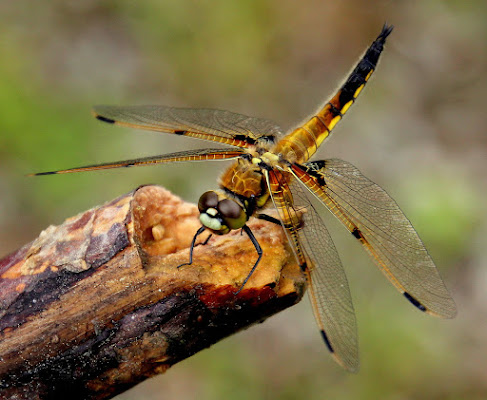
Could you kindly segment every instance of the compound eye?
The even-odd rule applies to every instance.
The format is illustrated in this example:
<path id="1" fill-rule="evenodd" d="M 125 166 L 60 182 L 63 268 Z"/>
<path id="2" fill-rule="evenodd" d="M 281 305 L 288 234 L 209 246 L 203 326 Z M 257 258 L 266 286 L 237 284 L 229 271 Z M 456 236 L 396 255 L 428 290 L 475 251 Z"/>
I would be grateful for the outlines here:
<path id="1" fill-rule="evenodd" d="M 241 215 L 242 209 L 237 203 L 233 201 L 228 199 L 224 199 L 218 203 L 217 210 L 221 213 L 223 217 L 227 218 L 236 219 L 240 217 Z"/>
<path id="2" fill-rule="evenodd" d="M 198 204 L 199 212 L 203 212 L 210 208 L 216 208 L 218 204 L 218 195 L 213 191 L 209 191 L 204 193 L 200 196 L 200 198 Z"/>

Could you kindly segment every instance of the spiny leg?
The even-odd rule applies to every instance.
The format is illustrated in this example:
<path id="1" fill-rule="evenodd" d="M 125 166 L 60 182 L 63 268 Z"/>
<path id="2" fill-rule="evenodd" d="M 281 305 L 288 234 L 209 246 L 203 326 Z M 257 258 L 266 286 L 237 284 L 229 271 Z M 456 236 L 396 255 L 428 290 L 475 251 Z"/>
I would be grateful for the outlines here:
<path id="1" fill-rule="evenodd" d="M 207 238 L 205 239 L 203 243 L 200 244 L 203 246 L 207 245 L 212 236 L 212 234 L 209 234 Z"/>
<path id="2" fill-rule="evenodd" d="M 257 217 L 256 218 L 269 222 L 270 222 L 279 226 L 283 226 L 282 225 L 279 219 L 273 217 L 266 214 L 259 214 L 255 216 Z"/>
<path id="3" fill-rule="evenodd" d="M 204 232 L 206 228 L 202 226 L 203 227 L 200 227 L 194 236 L 190 247 L 190 254 L 189 261 L 188 263 L 184 263 L 178 266 L 177 268 L 179 268 L 186 265 L 191 265 L 193 261 L 193 252 L 195 245 L 196 240 L 199 235 Z M 206 243 L 208 240 L 208 239 L 204 242 Z"/>
<path id="4" fill-rule="evenodd" d="M 248 281 L 256 269 L 262 257 L 263 253 L 262 249 L 260 245 L 250 229 L 247 225 L 243 225 L 242 229 L 249 237 L 253 244 L 258 254 L 258 258 L 251 270 L 247 276 L 238 290 L 235 294 L 236 295 L 240 293 L 245 285 Z"/>

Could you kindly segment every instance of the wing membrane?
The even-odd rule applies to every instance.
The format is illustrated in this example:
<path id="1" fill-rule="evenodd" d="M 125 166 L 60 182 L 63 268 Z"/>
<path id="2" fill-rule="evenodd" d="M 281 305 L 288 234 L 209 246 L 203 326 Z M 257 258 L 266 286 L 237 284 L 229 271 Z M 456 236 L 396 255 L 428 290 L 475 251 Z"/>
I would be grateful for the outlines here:
<path id="1" fill-rule="evenodd" d="M 387 277 L 408 300 L 421 310 L 443 317 L 450 318 L 456 316 L 456 307 L 437 270 L 430 256 L 412 225 L 393 199 L 379 186 L 361 174 L 359 170 L 348 162 L 336 159 L 307 163 L 302 166 L 295 165 L 291 168 L 300 181 L 328 207 L 331 211 L 361 243 Z"/>
<path id="2" fill-rule="evenodd" d="M 159 106 L 107 106 L 102 105 L 94 107 L 93 111 L 96 118 L 106 122 L 133 128 L 177 134 L 235 146 L 245 148 L 258 142 L 264 145 L 274 143 L 276 136 L 281 133 L 281 128 L 271 121 L 264 119 L 246 116 L 228 111 L 209 109 L 196 109 Z"/>
<path id="3" fill-rule="evenodd" d="M 242 155 L 242 151 L 235 149 L 198 149 L 196 150 L 184 151 L 161 155 L 140 158 L 128 160 L 97 164 L 74 168 L 62 170 L 38 173 L 31 174 L 28 176 L 34 176 L 80 172 L 127 167 L 159 164 L 171 162 L 205 161 L 222 160 L 227 160 L 237 158 Z"/>
<path id="4" fill-rule="evenodd" d="M 329 349 L 338 363 L 349 371 L 356 372 L 359 367 L 358 345 L 356 320 L 346 275 L 341 264 L 338 253 L 324 224 L 303 190 L 296 182 L 288 183 L 271 171 L 269 178 L 269 186 L 273 201 L 279 213 L 280 218 L 298 261 L 308 277 L 309 288 L 308 292 L 318 326 Z"/>

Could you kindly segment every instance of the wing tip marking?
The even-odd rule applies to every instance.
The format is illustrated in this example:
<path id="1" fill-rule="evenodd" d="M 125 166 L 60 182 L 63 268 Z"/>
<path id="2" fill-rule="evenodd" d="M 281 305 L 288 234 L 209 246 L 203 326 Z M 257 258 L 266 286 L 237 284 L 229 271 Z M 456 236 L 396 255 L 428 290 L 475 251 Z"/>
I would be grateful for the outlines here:
<path id="1" fill-rule="evenodd" d="M 357 239 L 362 240 L 363 238 L 363 236 L 361 232 L 358 228 L 355 227 L 351 232 L 352 235 Z"/>
<path id="2" fill-rule="evenodd" d="M 50 171 L 48 172 L 32 173 L 26 175 L 27 177 L 40 176 L 56 174 L 58 174 L 58 172 L 56 171 Z"/>
<path id="3" fill-rule="evenodd" d="M 424 305 L 411 295 L 407 292 L 403 292 L 404 297 L 412 304 L 421 311 L 426 313 L 427 309 Z"/>
<path id="4" fill-rule="evenodd" d="M 333 347 L 332 347 L 330 342 L 324 330 L 320 330 L 321 335 L 328 349 L 331 353 L 335 353 Z"/>
<path id="5" fill-rule="evenodd" d="M 115 120 L 108 118 L 98 114 L 95 114 L 95 118 L 99 120 L 107 123 L 114 124 L 115 122 Z"/>

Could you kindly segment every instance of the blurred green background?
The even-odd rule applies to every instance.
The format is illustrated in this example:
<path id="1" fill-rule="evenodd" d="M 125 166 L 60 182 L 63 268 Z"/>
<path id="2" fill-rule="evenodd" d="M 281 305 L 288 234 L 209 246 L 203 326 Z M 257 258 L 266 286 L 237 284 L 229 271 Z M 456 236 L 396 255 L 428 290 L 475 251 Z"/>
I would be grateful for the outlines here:
<path id="1" fill-rule="evenodd" d="M 54 0 L 48 1 L 0 1 L 0 258 L 31 240 L 44 228 L 147 183 L 162 184 L 189 201 L 196 201 L 202 191 L 214 188 L 222 163 L 166 166 L 33 178 L 26 178 L 23 174 L 205 146 L 202 142 L 152 133 L 134 131 L 102 124 L 89 116 L 92 104 L 154 104 L 219 108 L 272 119 L 289 129 L 325 101 L 387 21 L 395 25 L 381 63 L 369 86 L 317 158 L 336 157 L 350 161 L 395 197 L 426 243 L 457 303 L 459 317 L 446 321 L 423 315 L 406 302 L 382 276 L 356 242 L 331 218 L 326 218 L 348 274 L 359 325 L 362 369 L 358 375 L 347 374 L 331 360 L 316 329 L 307 300 L 262 324 L 230 338 L 173 367 L 166 374 L 156 377 L 119 396 L 119 400 L 142 399 L 487 399 L 487 279 L 486 260 L 487 214 L 485 205 L 487 165 L 487 118 L 485 94 L 487 87 L 487 3 L 483 1 L 326 1 L 310 0 L 188 1 L 136 1 Z"/>

